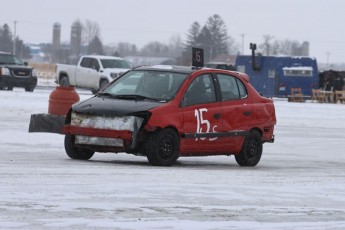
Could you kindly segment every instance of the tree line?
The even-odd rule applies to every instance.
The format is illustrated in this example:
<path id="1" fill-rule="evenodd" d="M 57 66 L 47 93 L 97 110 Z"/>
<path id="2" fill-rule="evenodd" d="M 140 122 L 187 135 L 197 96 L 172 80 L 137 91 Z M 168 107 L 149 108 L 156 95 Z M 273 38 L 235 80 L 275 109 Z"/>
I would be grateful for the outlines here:
<path id="1" fill-rule="evenodd" d="M 15 52 L 15 56 L 16 54 L 17 56 L 25 59 L 29 59 L 30 57 L 30 51 L 29 47 L 25 45 L 23 40 L 21 40 L 17 35 L 14 41 L 14 36 L 11 31 L 10 26 L 9 28 L 8 24 L 4 24 L 3 27 L 0 27 L 0 51 L 5 52 L 11 53 Z M 15 44 L 15 49 L 14 47 Z"/>
<path id="2" fill-rule="evenodd" d="M 208 62 L 220 55 L 235 55 L 239 54 L 239 46 L 235 41 L 235 39 L 228 34 L 228 29 L 224 21 L 218 14 L 214 14 L 207 19 L 206 23 L 202 26 L 198 21 L 193 22 L 186 34 L 185 40 L 178 35 L 172 36 L 168 44 L 157 41 L 153 41 L 149 42 L 140 49 L 134 44 L 127 42 L 119 42 L 115 45 L 103 45 L 101 38 L 101 31 L 98 23 L 87 20 L 83 22 L 79 20 L 75 20 L 72 24 L 72 29 L 76 36 L 71 36 L 71 40 L 69 46 L 61 46 L 59 50 L 54 50 L 53 44 L 41 44 L 44 53 L 57 56 L 57 62 L 72 62 L 66 59 L 73 59 L 77 60 L 81 54 L 89 54 L 108 55 L 124 57 L 129 56 L 169 57 L 176 60 L 176 64 L 191 65 L 191 53 L 192 47 L 196 47 L 204 49 L 204 60 Z M 272 36 L 264 34 L 262 43 L 258 43 L 258 48 L 257 52 L 263 53 L 265 55 L 297 55 L 293 51 L 295 48 L 300 46 L 299 42 L 288 40 L 277 40 Z M 0 51 L 13 52 L 13 36 L 8 25 L 6 23 L 0 30 Z M 29 58 L 30 52 L 29 48 L 25 46 L 23 41 L 17 37 L 15 42 L 16 46 L 16 55 L 25 58 Z"/>

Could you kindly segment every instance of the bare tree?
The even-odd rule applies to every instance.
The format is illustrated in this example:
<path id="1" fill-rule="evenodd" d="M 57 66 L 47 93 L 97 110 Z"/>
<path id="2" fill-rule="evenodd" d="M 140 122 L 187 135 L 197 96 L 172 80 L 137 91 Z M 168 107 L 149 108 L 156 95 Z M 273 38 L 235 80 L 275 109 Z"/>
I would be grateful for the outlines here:
<path id="1" fill-rule="evenodd" d="M 235 54 L 239 53 L 239 49 L 240 45 L 237 43 L 236 42 L 234 38 L 229 36 L 228 43 L 228 50 L 229 54 Z"/>
<path id="2" fill-rule="evenodd" d="M 259 45 L 259 50 L 266 55 L 293 55 L 297 56 L 306 55 L 302 52 L 303 50 L 303 44 L 300 44 L 298 41 L 286 39 L 284 40 L 277 40 L 271 41 L 275 37 L 268 35 L 264 35 L 264 41 L 263 43 Z"/>
<path id="3" fill-rule="evenodd" d="M 264 35 L 263 37 L 264 41 L 263 43 L 258 46 L 260 47 L 258 47 L 260 51 L 266 55 L 267 55 L 267 56 L 272 54 L 272 46 L 273 46 L 271 42 L 271 41 L 274 37 L 270 35 Z"/>
<path id="4" fill-rule="evenodd" d="M 83 43 L 89 45 L 91 41 L 95 39 L 95 37 L 98 37 L 99 40 L 100 36 L 100 27 L 98 23 L 97 22 L 93 22 L 89 20 L 86 20 L 84 26 L 83 24 L 83 29 L 82 33 Z"/>
<path id="5" fill-rule="evenodd" d="M 176 58 L 181 56 L 183 51 L 183 43 L 181 37 L 179 35 L 175 35 L 170 38 L 169 48 L 169 52 L 170 51 L 168 55 L 172 58 Z"/>
<path id="6" fill-rule="evenodd" d="M 103 46 L 103 45 L 99 38 L 97 37 L 99 36 L 95 36 L 93 40 L 89 43 L 88 48 L 89 54 L 104 55 Z"/>
<path id="7" fill-rule="evenodd" d="M 117 44 L 116 51 L 113 53 L 117 52 L 118 55 L 122 57 L 129 56 L 133 56 L 138 54 L 138 52 L 137 48 L 135 44 L 133 44 L 126 42 L 120 42 L 118 43 Z"/>
<path id="8" fill-rule="evenodd" d="M 141 55 L 155 57 L 165 57 L 168 52 L 169 54 L 169 47 L 166 45 L 160 42 L 156 41 L 152 42 L 151 42 L 144 46 L 140 51 Z"/>
<path id="9" fill-rule="evenodd" d="M 82 36 L 82 32 L 83 26 L 80 20 L 76 20 L 72 23 L 71 30 L 71 36 L 70 43 L 71 49 L 70 54 L 71 54 L 69 62 L 72 63 L 76 63 L 79 58 L 81 51 Z"/>

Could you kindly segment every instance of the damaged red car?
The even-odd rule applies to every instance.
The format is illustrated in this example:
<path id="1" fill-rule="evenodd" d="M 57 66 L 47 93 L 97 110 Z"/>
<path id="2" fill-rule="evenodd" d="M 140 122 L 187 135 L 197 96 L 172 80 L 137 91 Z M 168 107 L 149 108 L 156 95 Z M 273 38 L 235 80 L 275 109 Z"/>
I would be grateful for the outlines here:
<path id="1" fill-rule="evenodd" d="M 73 105 L 66 118 L 66 124 L 64 128 L 66 153 L 70 158 L 88 160 L 97 152 L 122 152 L 146 156 L 150 164 L 161 166 L 169 166 L 174 164 L 179 157 L 188 156 L 227 155 L 234 155 L 237 162 L 240 166 L 256 166 L 260 160 L 263 150 L 263 142 L 274 142 L 274 127 L 276 123 L 275 108 L 272 100 L 261 96 L 249 83 L 249 78 L 246 74 L 233 71 L 217 69 L 176 66 L 145 66 L 132 69 L 111 83 L 95 96 L 91 98 Z"/>

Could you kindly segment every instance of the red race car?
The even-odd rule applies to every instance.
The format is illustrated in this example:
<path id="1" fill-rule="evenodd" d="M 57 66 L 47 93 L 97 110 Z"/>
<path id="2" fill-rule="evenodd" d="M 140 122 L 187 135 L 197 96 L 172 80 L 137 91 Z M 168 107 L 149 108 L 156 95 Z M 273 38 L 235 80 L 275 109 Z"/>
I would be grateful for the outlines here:
<path id="1" fill-rule="evenodd" d="M 139 155 L 144 155 L 152 165 L 169 166 L 174 164 L 178 158 L 183 156 L 234 155 L 237 162 L 240 166 L 255 166 L 260 161 L 264 142 L 274 142 L 274 127 L 276 123 L 275 108 L 272 100 L 261 96 L 250 84 L 246 74 L 226 70 L 177 66 L 166 66 L 160 65 L 139 67 L 133 69 L 111 83 L 95 96 L 91 98 L 73 105 L 66 118 L 66 124 L 64 128 L 66 153 L 70 158 L 88 160 L 97 152 L 124 152 Z"/>

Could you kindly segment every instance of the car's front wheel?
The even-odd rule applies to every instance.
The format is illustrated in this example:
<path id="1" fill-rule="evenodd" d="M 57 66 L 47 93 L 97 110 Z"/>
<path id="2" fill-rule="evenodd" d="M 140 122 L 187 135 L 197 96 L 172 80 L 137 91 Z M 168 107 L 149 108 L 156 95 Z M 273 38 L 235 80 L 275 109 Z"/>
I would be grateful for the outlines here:
<path id="1" fill-rule="evenodd" d="M 72 159 L 88 160 L 94 155 L 94 151 L 88 149 L 84 149 L 76 147 L 75 146 L 75 137 L 74 135 L 66 134 L 65 137 L 64 146 L 65 144 L 65 150 L 68 156 Z"/>
<path id="2" fill-rule="evenodd" d="M 180 142 L 178 134 L 172 129 L 164 129 L 154 133 L 149 136 L 144 148 L 144 151 L 147 157 L 150 164 L 157 166 L 170 166 L 175 163 L 179 156 L 179 152 Z"/>
<path id="3" fill-rule="evenodd" d="M 36 86 L 27 86 L 26 88 L 25 86 L 25 91 L 28 92 L 33 92 L 35 87 Z"/>
<path id="4" fill-rule="evenodd" d="M 240 154 L 236 155 L 235 156 L 236 162 L 241 166 L 254 166 L 258 164 L 261 158 L 263 147 L 261 136 L 258 131 L 254 130 L 252 130 L 246 137 L 241 150 Z"/>
<path id="5" fill-rule="evenodd" d="M 99 90 L 101 90 L 106 86 L 107 86 L 109 82 L 107 82 L 109 81 L 104 79 L 102 80 L 101 81 L 99 86 Z"/>

